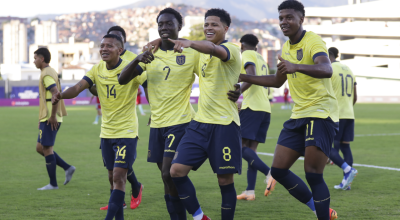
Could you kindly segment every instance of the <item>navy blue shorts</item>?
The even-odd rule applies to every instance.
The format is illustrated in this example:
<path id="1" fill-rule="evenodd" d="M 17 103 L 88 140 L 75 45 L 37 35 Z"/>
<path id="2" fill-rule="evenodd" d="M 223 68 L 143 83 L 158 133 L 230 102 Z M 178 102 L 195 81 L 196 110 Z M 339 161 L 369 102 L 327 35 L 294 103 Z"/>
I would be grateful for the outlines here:
<path id="1" fill-rule="evenodd" d="M 220 174 L 241 173 L 242 159 L 240 127 L 234 122 L 228 125 L 223 125 L 202 123 L 195 121 L 191 121 L 189 125 L 186 129 L 186 132 L 179 144 L 172 163 L 176 163 L 191 166 L 193 166 L 193 170 L 197 170 L 204 162 L 208 158 L 214 173 Z"/>
<path id="2" fill-rule="evenodd" d="M 243 138 L 259 142 L 260 143 L 265 143 L 266 138 L 268 129 L 270 124 L 270 120 L 271 114 L 267 112 L 259 111 L 254 111 L 249 108 L 246 109 L 242 110 L 241 110 L 239 114 L 240 118 L 241 128 L 242 139 Z"/>
<path id="3" fill-rule="evenodd" d="M 57 133 L 61 126 L 61 123 L 58 123 L 59 125 L 57 130 L 52 131 L 51 124 L 49 124 L 47 125 L 48 122 L 46 121 L 44 122 L 40 122 L 39 128 L 39 132 L 37 142 L 41 144 L 42 146 L 46 146 L 51 147 L 49 146 L 54 146 L 55 141 Z"/>
<path id="4" fill-rule="evenodd" d="M 184 123 L 186 124 L 182 124 L 161 128 L 150 128 L 149 144 L 148 151 L 148 157 L 146 161 L 156 163 L 162 163 L 164 157 L 174 158 L 175 153 L 177 148 L 181 140 L 185 133 L 185 130 L 189 123 Z"/>
<path id="5" fill-rule="evenodd" d="M 111 139 L 101 138 L 101 148 L 103 160 L 105 167 L 109 170 L 113 170 L 114 167 L 118 167 L 127 169 L 131 168 L 136 158 L 136 152 L 137 142 L 138 138 L 125 138 Z"/>
<path id="6" fill-rule="evenodd" d="M 304 155 L 306 147 L 311 146 L 317 146 L 329 157 L 333 142 L 334 138 L 338 132 L 339 127 L 338 123 L 333 122 L 331 118 L 329 117 L 325 119 L 317 118 L 311 118 L 291 119 L 287 121 L 283 124 L 283 128 L 281 132 L 278 140 L 278 144 L 287 147 L 296 151 L 303 155 Z"/>
<path id="7" fill-rule="evenodd" d="M 340 119 L 339 122 L 339 131 L 335 137 L 336 142 L 337 141 L 340 141 L 349 142 L 354 140 L 354 134 L 355 120 L 353 119 Z"/>

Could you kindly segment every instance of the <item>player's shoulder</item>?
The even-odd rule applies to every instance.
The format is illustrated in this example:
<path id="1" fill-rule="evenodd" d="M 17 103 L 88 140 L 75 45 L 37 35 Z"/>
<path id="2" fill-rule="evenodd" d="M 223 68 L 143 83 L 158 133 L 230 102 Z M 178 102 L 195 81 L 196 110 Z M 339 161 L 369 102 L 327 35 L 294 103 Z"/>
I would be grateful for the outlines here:
<path id="1" fill-rule="evenodd" d="M 42 72 L 47 75 L 53 73 L 57 75 L 57 71 L 53 68 L 49 66 L 45 68 L 44 68 Z"/>
<path id="2" fill-rule="evenodd" d="M 124 60 L 131 61 L 137 57 L 137 54 L 134 53 L 128 50 L 126 50 L 119 56 Z"/>
<path id="3" fill-rule="evenodd" d="M 318 40 L 322 41 L 322 38 L 317 34 L 311 31 L 306 31 L 305 36 L 304 34 L 304 39 L 308 41 L 318 41 Z"/>
<path id="4" fill-rule="evenodd" d="M 239 52 L 240 54 L 240 49 L 239 45 L 236 44 L 228 41 L 226 40 L 224 41 L 219 45 L 227 47 L 230 51 L 231 50 L 235 52 Z"/>

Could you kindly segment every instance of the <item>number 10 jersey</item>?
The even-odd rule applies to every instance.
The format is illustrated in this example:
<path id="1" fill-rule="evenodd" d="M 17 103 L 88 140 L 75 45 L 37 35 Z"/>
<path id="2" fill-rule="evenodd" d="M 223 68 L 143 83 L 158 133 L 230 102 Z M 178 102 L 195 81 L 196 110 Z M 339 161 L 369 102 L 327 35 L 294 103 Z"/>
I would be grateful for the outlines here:
<path id="1" fill-rule="evenodd" d="M 332 65 L 333 73 L 331 78 L 334 91 L 338 102 L 339 110 L 339 119 L 354 119 L 353 101 L 354 99 L 354 85 L 356 85 L 356 79 L 354 75 L 350 69 L 345 65 L 339 62 L 333 62 Z"/>
<path id="2" fill-rule="evenodd" d="M 190 104 L 190 96 L 193 82 L 196 79 L 194 74 L 198 68 L 199 53 L 191 48 L 185 48 L 182 53 L 176 53 L 172 50 L 165 50 L 159 49 L 154 55 L 154 59 L 150 64 L 139 63 L 140 67 L 147 73 L 147 86 L 149 101 L 151 109 L 151 128 L 161 128 L 190 122 L 192 118 L 192 108 Z"/>
<path id="3" fill-rule="evenodd" d="M 121 58 L 119 62 L 113 69 L 107 69 L 105 61 L 93 66 L 91 70 L 87 72 L 83 79 L 87 81 L 90 85 L 96 84 L 97 93 L 101 104 L 102 112 L 101 138 L 110 138 L 114 139 L 121 138 L 136 138 L 138 135 L 138 121 L 136 111 L 136 100 L 139 84 L 142 84 L 146 79 L 144 74 L 135 78 L 125 85 L 120 85 L 117 78 L 125 66 L 129 64 L 129 61 L 123 61 Z"/>

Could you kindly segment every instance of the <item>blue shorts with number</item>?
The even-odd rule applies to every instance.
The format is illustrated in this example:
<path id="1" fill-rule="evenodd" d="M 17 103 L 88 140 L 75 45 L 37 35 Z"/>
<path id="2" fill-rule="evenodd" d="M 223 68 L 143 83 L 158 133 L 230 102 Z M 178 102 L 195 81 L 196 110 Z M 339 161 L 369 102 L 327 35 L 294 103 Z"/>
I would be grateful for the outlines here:
<path id="1" fill-rule="evenodd" d="M 317 146 L 329 157 L 332 146 L 333 140 L 337 133 L 339 128 L 339 124 L 332 121 L 333 120 L 329 117 L 325 119 L 317 118 L 311 118 L 291 119 L 285 122 L 283 126 L 284 127 L 281 132 L 278 140 L 278 144 L 287 147 L 296 151 L 303 155 L 304 155 L 306 147 L 311 146 Z"/>
<path id="2" fill-rule="evenodd" d="M 47 126 L 47 121 L 44 122 L 40 122 L 39 128 L 39 132 L 37 142 L 41 144 L 42 146 L 46 146 L 51 147 L 49 146 L 54 146 L 55 141 L 57 133 L 61 126 L 61 123 L 58 123 L 58 127 L 57 130 L 52 130 L 50 122 Z"/>
<path id="3" fill-rule="evenodd" d="M 113 170 L 114 167 L 118 167 L 127 169 L 131 168 L 136 158 L 136 152 L 137 142 L 138 138 L 123 138 L 111 139 L 101 138 L 101 148 L 103 160 L 105 167 L 109 170 Z"/>
<path id="4" fill-rule="evenodd" d="M 156 163 L 162 163 L 164 157 L 173 158 L 180 141 L 185 133 L 185 130 L 189 123 L 184 123 L 186 124 L 182 124 L 161 128 L 150 128 L 149 144 L 148 151 L 148 157 L 146 161 Z"/>
<path id="5" fill-rule="evenodd" d="M 335 140 L 338 141 L 342 141 L 349 142 L 354 140 L 354 129 L 355 123 L 354 119 L 340 119 L 339 122 L 339 131 L 335 137 Z"/>
<path id="6" fill-rule="evenodd" d="M 240 127 L 234 122 L 228 125 L 211 124 L 196 122 L 198 121 L 191 121 L 189 125 L 186 129 L 186 132 L 178 146 L 177 151 L 171 164 L 176 163 L 191 166 L 193 166 L 193 170 L 197 170 L 204 162 L 208 158 L 214 173 L 220 174 L 241 173 L 242 159 Z"/>
<path id="7" fill-rule="evenodd" d="M 259 142 L 260 143 L 265 143 L 266 138 L 268 129 L 270 124 L 270 113 L 261 111 L 254 111 L 249 108 L 242 110 L 239 112 L 241 127 L 241 132 L 242 138 L 243 138 Z"/>

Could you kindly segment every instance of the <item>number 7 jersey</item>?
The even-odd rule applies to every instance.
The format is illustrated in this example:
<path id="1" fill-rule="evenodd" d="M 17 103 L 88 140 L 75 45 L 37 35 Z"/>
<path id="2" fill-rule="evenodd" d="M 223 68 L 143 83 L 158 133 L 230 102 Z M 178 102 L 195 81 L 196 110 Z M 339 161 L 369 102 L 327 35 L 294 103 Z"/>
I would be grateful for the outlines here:
<path id="1" fill-rule="evenodd" d="M 119 62 L 113 69 L 108 70 L 105 62 L 101 62 L 93 66 L 91 70 L 87 72 L 83 79 L 87 81 L 90 85 L 96 84 L 96 87 L 102 110 L 102 121 L 100 137 L 113 139 L 120 138 L 136 138 L 138 135 L 138 121 L 136 111 L 136 101 L 139 84 L 142 84 L 146 79 L 146 75 L 144 74 L 135 78 L 125 85 L 120 85 L 117 78 L 125 66 L 129 64 L 129 61 L 123 61 L 121 58 Z"/>
<path id="2" fill-rule="evenodd" d="M 151 122 L 150 126 L 153 128 L 161 128 L 190 122 L 192 118 L 192 108 L 190 102 L 190 96 L 193 83 L 195 79 L 195 73 L 198 68 L 199 53 L 191 48 L 185 48 L 182 53 L 176 53 L 172 50 L 165 50 L 159 49 L 154 55 L 155 59 L 150 64 L 139 63 L 140 68 L 147 73 L 147 88 L 150 106 L 151 108 Z"/>
<path id="3" fill-rule="evenodd" d="M 333 62 L 332 65 L 333 73 L 331 78 L 334 91 L 338 102 L 339 110 L 339 119 L 354 119 L 353 101 L 354 99 L 354 87 L 356 84 L 356 79 L 354 75 L 350 69 L 345 65 L 339 62 Z"/>

